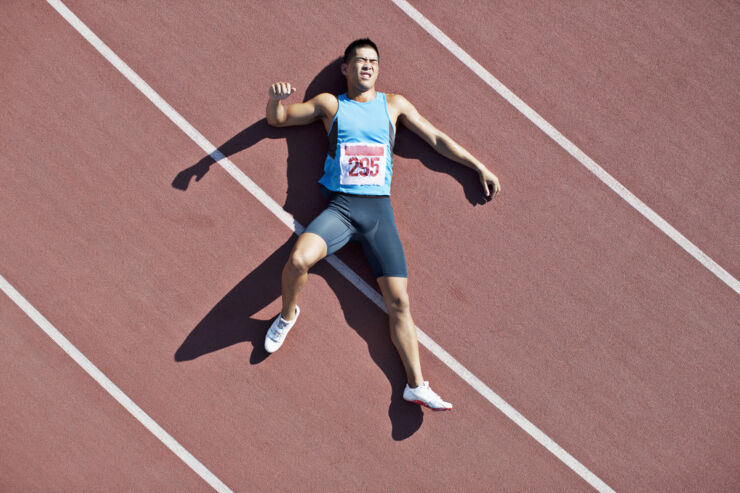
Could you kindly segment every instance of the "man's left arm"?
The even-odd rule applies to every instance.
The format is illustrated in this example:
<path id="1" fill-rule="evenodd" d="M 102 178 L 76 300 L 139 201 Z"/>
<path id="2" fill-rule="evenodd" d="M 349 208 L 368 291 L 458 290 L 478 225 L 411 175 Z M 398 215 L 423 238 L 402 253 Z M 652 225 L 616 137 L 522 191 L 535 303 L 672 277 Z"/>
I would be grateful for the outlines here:
<path id="1" fill-rule="evenodd" d="M 486 196 L 496 196 L 501 190 L 498 178 L 468 151 L 425 119 L 407 99 L 400 95 L 393 95 L 389 103 L 398 115 L 398 121 L 420 137 L 439 153 L 454 161 L 476 170 L 479 175 L 480 181 Z"/>

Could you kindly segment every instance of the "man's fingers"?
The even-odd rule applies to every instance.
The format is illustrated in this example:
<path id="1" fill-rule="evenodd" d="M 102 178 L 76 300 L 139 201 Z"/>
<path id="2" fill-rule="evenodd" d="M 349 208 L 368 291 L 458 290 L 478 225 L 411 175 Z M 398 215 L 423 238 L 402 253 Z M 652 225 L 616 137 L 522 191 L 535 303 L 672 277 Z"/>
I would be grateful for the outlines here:
<path id="1" fill-rule="evenodd" d="M 488 182 L 485 178 L 481 178 L 481 182 L 485 196 L 487 197 L 491 195 L 491 193 L 490 188 Z"/>
<path id="2" fill-rule="evenodd" d="M 483 187 L 486 197 L 493 198 L 497 196 L 501 189 L 498 179 L 496 176 L 489 173 L 481 173 L 480 178 L 481 183 Z"/>
<path id="3" fill-rule="evenodd" d="M 279 100 L 285 99 L 291 95 L 292 93 L 296 92 L 296 88 L 287 82 L 276 82 L 271 85 L 269 93 L 271 98 Z"/>

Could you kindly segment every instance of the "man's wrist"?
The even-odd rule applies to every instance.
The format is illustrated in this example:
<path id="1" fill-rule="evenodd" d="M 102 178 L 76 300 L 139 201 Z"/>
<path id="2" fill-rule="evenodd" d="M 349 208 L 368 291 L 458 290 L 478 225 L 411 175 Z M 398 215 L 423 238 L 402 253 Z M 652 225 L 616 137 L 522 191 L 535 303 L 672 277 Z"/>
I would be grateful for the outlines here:
<path id="1" fill-rule="evenodd" d="M 470 167 L 473 168 L 476 172 L 481 173 L 487 169 L 482 163 L 476 160 L 472 161 L 471 160 Z"/>

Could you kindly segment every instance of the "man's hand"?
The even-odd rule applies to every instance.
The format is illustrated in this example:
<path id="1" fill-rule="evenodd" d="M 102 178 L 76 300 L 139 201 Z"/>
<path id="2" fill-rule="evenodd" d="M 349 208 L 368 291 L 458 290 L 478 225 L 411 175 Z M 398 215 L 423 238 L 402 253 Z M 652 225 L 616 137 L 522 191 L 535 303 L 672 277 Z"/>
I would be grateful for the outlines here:
<path id="1" fill-rule="evenodd" d="M 287 82 L 277 82 L 272 84 L 269 90 L 269 98 L 274 101 L 279 101 L 283 100 L 287 98 L 297 89 Z"/>
<path id="2" fill-rule="evenodd" d="M 297 90 L 289 82 L 276 82 L 270 86 L 268 93 L 269 97 L 266 109 L 266 118 L 269 125 L 279 127 L 295 125 L 306 125 L 318 120 L 322 120 L 328 133 L 333 118 L 338 109 L 338 102 L 336 96 L 328 93 L 322 93 L 304 102 L 283 105 L 281 101 L 286 99 Z"/>
<path id="3" fill-rule="evenodd" d="M 484 192 L 487 197 L 494 198 L 501 190 L 498 178 L 491 172 L 487 168 L 483 167 L 479 170 L 479 177 L 484 190 Z"/>

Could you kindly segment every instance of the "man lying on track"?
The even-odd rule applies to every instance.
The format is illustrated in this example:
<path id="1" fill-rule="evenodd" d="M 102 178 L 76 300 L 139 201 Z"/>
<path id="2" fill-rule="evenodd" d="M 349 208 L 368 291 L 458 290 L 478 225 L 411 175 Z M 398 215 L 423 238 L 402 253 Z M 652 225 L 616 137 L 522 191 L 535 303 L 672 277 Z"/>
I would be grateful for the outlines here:
<path id="1" fill-rule="evenodd" d="M 375 85 L 379 70 L 379 51 L 370 39 L 359 39 L 351 43 L 345 51 L 341 70 L 347 81 L 347 93 L 339 96 L 323 93 L 303 103 L 284 105 L 280 102 L 296 91 L 288 82 L 277 82 L 270 87 L 266 113 L 268 124 L 275 126 L 304 125 L 321 119 L 329 137 L 329 149 L 320 183 L 330 200 L 328 207 L 309 225 L 297 241 L 282 272 L 282 310 L 269 329 L 265 339 L 265 348 L 270 354 L 280 347 L 300 314 L 296 298 L 307 280 L 308 270 L 323 258 L 334 253 L 351 240 L 360 241 L 378 283 L 388 310 L 391 337 L 405 368 L 407 379 L 403 399 L 437 410 L 449 410 L 453 405 L 442 400 L 422 377 L 415 325 L 410 314 L 405 256 L 395 224 L 389 196 L 392 171 L 392 151 L 397 123 L 401 123 L 418 135 L 441 154 L 476 171 L 486 196 L 495 195 L 501 190 L 497 177 L 472 155 L 422 117 L 412 104 L 401 95 L 376 92 Z"/>

